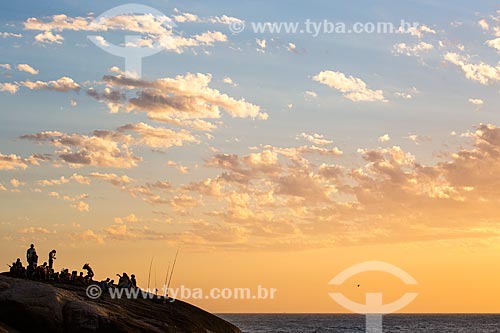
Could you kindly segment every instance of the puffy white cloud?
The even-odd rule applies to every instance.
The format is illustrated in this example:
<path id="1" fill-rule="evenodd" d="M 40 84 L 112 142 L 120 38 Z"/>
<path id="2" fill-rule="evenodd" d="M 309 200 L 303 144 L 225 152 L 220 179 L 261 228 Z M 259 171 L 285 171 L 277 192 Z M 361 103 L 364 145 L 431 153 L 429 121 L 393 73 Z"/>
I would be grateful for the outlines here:
<path id="1" fill-rule="evenodd" d="M 375 90 L 369 89 L 364 81 L 359 78 L 351 76 L 346 76 L 345 74 L 338 71 L 335 72 L 331 71 L 323 71 L 313 77 L 313 80 L 338 90 L 342 92 L 344 97 L 354 102 L 369 101 L 374 101 L 385 102 L 387 101 L 384 96 L 382 90 Z"/>
<path id="2" fill-rule="evenodd" d="M 90 211 L 90 207 L 88 203 L 81 201 L 80 201 L 71 205 L 71 207 L 81 212 L 88 212 Z"/>
<path id="3" fill-rule="evenodd" d="M 486 41 L 485 44 L 499 51 L 500 53 L 500 38 L 496 38 L 496 39 Z"/>
<path id="4" fill-rule="evenodd" d="M 0 170 L 4 170 L 25 169 L 31 165 L 39 165 L 39 160 L 41 160 L 39 156 L 34 155 L 28 158 L 23 158 L 14 154 L 5 155 L 0 152 Z"/>
<path id="5" fill-rule="evenodd" d="M 200 20 L 199 16 L 194 14 L 185 12 L 186 13 L 181 13 L 178 15 L 174 15 L 173 18 L 176 22 L 182 23 L 187 22 L 199 22 Z"/>
<path id="6" fill-rule="evenodd" d="M 385 134 L 381 136 L 378 139 L 378 141 L 382 143 L 387 142 L 391 140 L 390 136 L 387 134 Z"/>
<path id="7" fill-rule="evenodd" d="M 96 32 L 117 31 L 130 31 L 143 34 L 148 37 L 137 40 L 140 45 L 130 43 L 129 46 L 153 47 L 153 45 L 158 45 L 166 50 L 178 53 L 183 53 L 186 48 L 201 46 L 211 46 L 215 42 L 225 42 L 228 38 L 220 32 L 214 32 L 208 31 L 199 35 L 188 37 L 177 35 L 174 32 L 172 19 L 166 16 L 157 16 L 149 14 L 135 15 L 122 15 L 107 17 L 102 17 L 96 20 L 90 17 L 69 17 L 63 14 L 53 16 L 48 20 L 43 20 L 36 18 L 29 18 L 24 23 L 25 30 L 35 30 L 44 32 L 40 38 L 46 33 L 61 32 L 65 30 L 76 31 L 92 31 Z M 191 14 L 178 15 L 173 19 L 182 20 L 191 20 L 196 18 Z M 98 41 L 102 44 L 107 43 L 101 35 Z M 50 37 L 46 34 L 48 39 L 55 39 Z M 56 34 L 55 37 L 60 36 Z"/>
<path id="8" fill-rule="evenodd" d="M 27 64 L 18 64 L 16 67 L 17 70 L 25 72 L 30 74 L 35 75 L 39 74 L 39 70 L 38 70 Z"/>
<path id="9" fill-rule="evenodd" d="M 256 42 L 260 49 L 264 50 L 265 48 L 266 50 L 267 43 L 265 39 L 256 39 Z"/>
<path id="10" fill-rule="evenodd" d="M 436 31 L 425 25 L 418 25 L 420 26 L 410 28 L 405 31 L 404 32 L 416 37 L 420 39 L 424 37 L 425 34 L 436 34 Z"/>
<path id="11" fill-rule="evenodd" d="M 478 23 L 480 27 L 484 30 L 489 30 L 490 27 L 488 22 L 486 21 L 488 20 L 482 19 L 478 22 Z"/>
<path id="12" fill-rule="evenodd" d="M 418 43 L 420 44 L 412 45 L 408 45 L 405 43 L 401 43 L 394 45 L 393 49 L 393 53 L 397 54 L 401 54 L 409 56 L 415 56 L 419 55 L 424 52 L 428 52 L 434 48 L 432 44 L 427 43 L 423 42 Z"/>
<path id="13" fill-rule="evenodd" d="M 124 175 L 120 176 L 112 173 L 92 173 L 88 176 L 90 177 L 103 180 L 108 182 L 115 186 L 119 186 L 120 187 L 129 184 L 134 180 L 132 179 L 126 175 Z"/>
<path id="14" fill-rule="evenodd" d="M 64 41 L 64 37 L 61 35 L 56 33 L 56 34 L 50 31 L 45 31 L 41 33 L 40 33 L 35 36 L 35 42 L 43 44 L 60 44 Z"/>
<path id="15" fill-rule="evenodd" d="M 62 77 L 56 80 L 46 82 L 42 81 L 24 81 L 20 83 L 20 85 L 27 88 L 31 90 L 50 90 L 62 92 L 75 91 L 79 91 L 81 86 L 72 79 L 68 77 Z"/>
<path id="16" fill-rule="evenodd" d="M 25 183 L 20 181 L 17 179 L 14 178 L 10 180 L 10 184 L 15 188 L 17 188 L 21 186 L 25 185 Z"/>
<path id="17" fill-rule="evenodd" d="M 467 101 L 472 104 L 478 106 L 482 106 L 484 103 L 484 101 L 480 99 L 475 99 L 471 98 Z"/>
<path id="18" fill-rule="evenodd" d="M 327 145 L 333 143 L 333 141 L 325 139 L 324 136 L 325 135 L 317 134 L 318 133 L 311 134 L 301 133 L 298 137 L 297 135 L 297 139 L 301 138 L 306 140 L 314 144 L 319 145 Z"/>
<path id="19" fill-rule="evenodd" d="M 135 167 L 141 159 L 133 155 L 128 146 L 107 132 L 97 132 L 92 136 L 76 134 L 68 134 L 57 132 L 40 132 L 40 133 L 22 136 L 23 139 L 27 139 L 42 143 L 47 143 L 54 146 L 58 149 L 56 152 L 60 159 L 74 166 L 79 166 L 88 165 L 105 167 L 126 168 Z"/>
<path id="20" fill-rule="evenodd" d="M 0 91 L 7 92 L 11 94 L 14 94 L 18 92 L 19 88 L 19 86 L 15 84 L 11 83 L 0 83 Z"/>
<path id="21" fill-rule="evenodd" d="M 468 57 L 462 56 L 456 53 L 446 53 L 444 59 L 449 62 L 461 68 L 467 78 L 471 80 L 476 81 L 484 85 L 490 84 L 495 82 L 500 81 L 500 64 L 495 66 L 491 66 L 482 62 L 478 64 L 470 63 Z"/>
<path id="22" fill-rule="evenodd" d="M 115 112 L 122 110 L 126 112 L 134 110 L 146 112 L 149 118 L 154 120 L 177 125 L 182 125 L 199 129 L 210 129 L 214 126 L 201 119 L 210 118 L 216 119 L 221 117 L 220 111 L 224 110 L 233 117 L 267 119 L 267 114 L 261 112 L 260 107 L 243 99 L 238 100 L 209 87 L 212 78 L 211 74 L 193 74 L 189 73 L 183 76 L 179 75 L 174 78 L 164 78 L 151 81 L 132 79 L 122 76 L 105 76 L 104 80 L 108 86 L 102 94 L 92 89 L 88 93 L 93 97 L 107 104 L 110 111 Z M 118 90 L 114 90 L 110 88 L 124 89 L 129 92 L 130 90 L 137 89 L 135 97 L 129 98 L 123 93 Z"/>
<path id="23" fill-rule="evenodd" d="M 234 82 L 232 78 L 226 76 L 226 77 L 223 78 L 223 83 L 224 83 L 237 87 L 238 85 L 238 84 Z"/>

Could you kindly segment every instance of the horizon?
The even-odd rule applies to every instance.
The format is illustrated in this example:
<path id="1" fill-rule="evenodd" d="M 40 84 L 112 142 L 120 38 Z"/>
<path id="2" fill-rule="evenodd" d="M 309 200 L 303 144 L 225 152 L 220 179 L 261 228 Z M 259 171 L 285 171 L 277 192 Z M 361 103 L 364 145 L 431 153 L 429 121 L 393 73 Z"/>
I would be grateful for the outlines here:
<path id="1" fill-rule="evenodd" d="M 24 0 L 0 5 L 0 39 L 0 263 L 10 264 L 19 257 L 26 267 L 26 249 L 34 243 L 42 265 L 51 250 L 56 249 L 55 271 L 90 264 L 98 281 L 124 273 L 135 274 L 140 287 L 161 287 L 178 251 L 179 255 L 172 277 L 172 288 L 202 289 L 203 297 L 184 297 L 186 301 L 211 312 L 229 314 L 350 314 L 330 294 L 335 292 L 363 305 L 369 294 L 383 293 L 383 302 L 397 301 L 405 293 L 419 294 L 397 314 L 500 314 L 500 266 L 500 189 L 500 4 L 490 0 L 474 3 L 463 1 L 397 3 L 381 0 L 367 4 L 293 1 L 209 1 L 145 0 L 136 4 L 120 1 Z M 250 289 L 247 299 L 206 297 L 214 289 L 232 293 L 241 288 Z M 378 262 L 379 266 L 349 277 L 340 273 L 365 262 Z M 275 297 L 254 296 L 259 289 L 276 290 Z M 341 274 L 343 283 L 331 283 Z"/>

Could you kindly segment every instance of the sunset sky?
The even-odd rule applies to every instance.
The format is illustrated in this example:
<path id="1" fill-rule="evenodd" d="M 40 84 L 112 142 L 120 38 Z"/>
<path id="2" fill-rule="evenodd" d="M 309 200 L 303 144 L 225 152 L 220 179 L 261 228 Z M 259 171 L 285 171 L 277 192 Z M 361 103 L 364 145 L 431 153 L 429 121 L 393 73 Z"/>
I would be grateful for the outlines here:
<path id="1" fill-rule="evenodd" d="M 179 1 L 153 0 L 140 2 L 165 14 L 161 16 L 133 13 L 95 19 L 123 1 L 21 0 L 0 4 L 0 262 L 4 265 L 24 256 L 29 244 L 34 242 L 43 263 L 53 247 L 59 252 L 55 267 L 78 269 L 88 261 L 100 280 L 125 271 L 137 275 L 140 286 L 146 287 L 150 260 L 154 256 L 152 284 L 160 286 L 177 249 L 181 248 L 173 281 L 174 286 L 213 288 L 264 286 L 277 289 L 276 300 L 187 300 L 214 312 L 346 312 L 328 296 L 330 279 L 351 265 L 370 260 L 386 261 L 404 269 L 419 282 L 410 287 L 382 273 L 367 273 L 348 281 L 339 289 L 352 299 L 362 301 L 366 292 L 382 291 L 393 301 L 409 290 L 420 294 L 403 312 L 500 312 L 500 244 L 500 7 L 497 1 L 377 1 L 367 2 L 312 1 Z M 417 28 L 390 33 L 260 33 L 251 30 L 254 22 L 303 22 L 308 21 L 353 24 L 357 22 L 417 22 Z M 137 35 L 144 49 L 157 42 L 164 50 L 143 60 L 141 74 L 125 72 L 124 59 L 105 52 L 88 40 L 87 36 L 97 36 L 102 45 L 124 45 L 125 35 Z M 241 33 L 234 32 L 233 25 L 245 25 Z"/>

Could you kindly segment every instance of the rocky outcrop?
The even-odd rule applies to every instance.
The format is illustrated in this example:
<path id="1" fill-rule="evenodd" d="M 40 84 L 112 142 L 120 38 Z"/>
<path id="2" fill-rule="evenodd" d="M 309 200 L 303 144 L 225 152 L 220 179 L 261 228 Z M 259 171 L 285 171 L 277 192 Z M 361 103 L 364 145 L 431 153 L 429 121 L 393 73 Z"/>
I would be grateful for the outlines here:
<path id="1" fill-rule="evenodd" d="M 108 295 L 98 300 L 92 300 L 85 296 L 85 288 L 69 284 L 44 283 L 23 279 L 12 278 L 4 275 L 0 275 L 0 333 L 7 332 L 69 332 L 73 333 L 86 332 L 145 332 L 234 333 L 242 333 L 237 327 L 203 310 L 181 301 L 165 302 L 161 299 L 141 299 L 131 300 L 127 299 L 113 300 Z"/>

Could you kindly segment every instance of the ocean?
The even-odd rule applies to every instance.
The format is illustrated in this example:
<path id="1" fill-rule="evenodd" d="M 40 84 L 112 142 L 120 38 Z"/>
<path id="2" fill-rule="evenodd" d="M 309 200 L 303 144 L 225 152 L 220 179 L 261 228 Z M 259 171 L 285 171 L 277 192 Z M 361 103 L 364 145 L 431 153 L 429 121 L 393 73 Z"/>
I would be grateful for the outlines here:
<path id="1" fill-rule="evenodd" d="M 365 317 L 358 315 L 324 314 L 219 314 L 219 316 L 239 327 L 245 333 L 332 333 L 365 332 Z M 412 333 L 496 333 L 500 333 L 500 315 L 456 314 L 440 314 L 418 315 L 397 314 L 384 316 L 383 322 L 384 326 L 383 333 L 390 333 L 403 332 Z"/>

